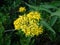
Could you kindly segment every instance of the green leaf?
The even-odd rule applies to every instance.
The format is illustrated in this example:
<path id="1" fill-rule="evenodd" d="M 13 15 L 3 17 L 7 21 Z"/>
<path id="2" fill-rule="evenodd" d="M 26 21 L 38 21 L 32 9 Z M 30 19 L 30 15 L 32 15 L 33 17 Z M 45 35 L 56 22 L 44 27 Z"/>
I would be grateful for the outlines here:
<path id="1" fill-rule="evenodd" d="M 39 11 L 43 10 L 49 13 L 53 13 L 51 11 L 46 8 L 42 6 L 34 6 L 27 3 L 25 3 L 26 5 L 35 10 Z"/>
<path id="2" fill-rule="evenodd" d="M 49 4 L 56 6 L 60 6 L 60 1 L 54 1 Z"/>
<path id="3" fill-rule="evenodd" d="M 48 26 L 50 25 L 46 22 L 42 20 L 41 19 L 41 24 L 45 27 L 46 27 L 48 32 L 50 33 L 48 34 L 51 40 L 54 40 L 56 36 L 56 32 L 50 27 L 52 26 Z"/>
<path id="4" fill-rule="evenodd" d="M 57 16 L 52 16 L 50 21 L 49 22 L 50 26 L 53 26 L 57 20 Z"/>
<path id="5" fill-rule="evenodd" d="M 57 9 L 57 7 L 53 5 L 49 4 L 45 4 L 43 5 L 39 5 L 47 9 L 53 8 Z"/>
<path id="6" fill-rule="evenodd" d="M 45 11 L 51 14 L 52 12 L 49 10 L 45 8 L 40 6 L 38 9 L 38 10 L 42 11 L 40 10 Z"/>
<path id="7" fill-rule="evenodd" d="M 50 15 L 52 16 L 56 15 L 54 16 L 59 16 L 60 18 L 60 8 L 55 12 Z"/>
<path id="8" fill-rule="evenodd" d="M 25 2 L 25 4 L 29 7 L 33 9 L 38 10 L 38 7 L 31 5 Z"/>

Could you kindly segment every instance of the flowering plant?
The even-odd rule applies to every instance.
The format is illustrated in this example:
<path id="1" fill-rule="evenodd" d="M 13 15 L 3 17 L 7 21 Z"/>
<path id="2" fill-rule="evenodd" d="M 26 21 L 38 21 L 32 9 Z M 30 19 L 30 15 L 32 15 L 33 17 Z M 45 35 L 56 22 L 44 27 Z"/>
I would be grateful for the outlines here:
<path id="1" fill-rule="evenodd" d="M 41 19 L 41 14 L 37 11 L 32 11 L 27 14 L 25 14 L 21 16 L 19 14 L 19 16 L 14 22 L 14 23 L 15 30 L 22 31 L 25 35 L 27 37 L 30 37 L 25 39 L 29 39 L 29 43 L 32 36 L 33 38 L 36 34 L 37 37 L 38 35 L 43 33 L 43 26 L 39 24 L 39 23 Z M 23 12 L 26 10 L 25 7 L 20 7 L 19 9 L 19 13 L 20 12 L 24 11 Z M 26 43 L 26 45 L 27 45 L 27 44 Z"/>
<path id="2" fill-rule="evenodd" d="M 16 30 L 20 30 L 21 29 L 26 35 L 27 36 L 31 36 L 38 35 L 43 33 L 43 29 L 41 25 L 39 25 L 39 22 L 41 18 L 40 14 L 37 12 L 36 12 L 32 11 L 34 12 L 30 12 L 26 15 L 25 13 L 23 16 L 19 16 L 19 18 L 17 18 L 14 22 L 14 26 Z"/>
<path id="3" fill-rule="evenodd" d="M 4 1 L 1 0 L 0 2 L 3 4 L 0 4 L 0 45 L 59 45 L 60 41 L 59 38 L 60 40 L 60 34 L 59 36 L 60 32 L 60 4 L 59 6 L 60 2 L 60 1 L 52 0 L 45 0 L 47 1 L 41 0 L 2 0 Z"/>

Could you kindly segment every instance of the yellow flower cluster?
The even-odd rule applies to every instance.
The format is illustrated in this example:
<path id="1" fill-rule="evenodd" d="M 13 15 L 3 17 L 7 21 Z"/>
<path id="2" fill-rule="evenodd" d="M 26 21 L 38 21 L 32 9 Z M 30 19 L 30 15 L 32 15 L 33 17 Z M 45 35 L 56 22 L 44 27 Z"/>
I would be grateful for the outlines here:
<path id="1" fill-rule="evenodd" d="M 19 16 L 19 18 L 14 21 L 14 26 L 16 30 L 22 29 L 22 30 L 25 34 L 27 36 L 34 36 L 34 35 L 38 36 L 38 35 L 43 33 L 43 29 L 42 26 L 38 26 L 39 19 L 41 19 L 40 13 L 33 11 L 31 12 L 27 13 L 29 14 L 24 14 L 23 16 Z"/>
<path id="2" fill-rule="evenodd" d="M 35 19 L 39 20 L 41 18 L 40 13 L 36 12 L 29 12 L 31 13 L 27 14 L 27 18 L 28 17 L 31 19 Z"/>
<path id="3" fill-rule="evenodd" d="M 26 8 L 24 7 L 20 7 L 19 10 L 19 12 L 25 12 L 26 10 Z"/>

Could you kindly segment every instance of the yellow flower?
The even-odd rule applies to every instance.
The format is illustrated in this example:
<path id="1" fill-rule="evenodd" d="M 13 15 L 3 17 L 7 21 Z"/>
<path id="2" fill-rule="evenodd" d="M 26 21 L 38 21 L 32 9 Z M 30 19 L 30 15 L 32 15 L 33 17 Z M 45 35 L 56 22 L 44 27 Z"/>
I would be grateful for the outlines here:
<path id="1" fill-rule="evenodd" d="M 25 36 L 30 36 L 30 30 L 26 30 L 25 34 L 27 35 Z"/>
<path id="2" fill-rule="evenodd" d="M 26 8 L 24 7 L 20 7 L 19 10 L 19 12 L 25 12 L 26 10 Z"/>
<path id="3" fill-rule="evenodd" d="M 41 19 L 41 17 L 40 13 L 36 11 L 32 11 L 31 13 L 30 11 L 27 15 L 27 17 L 31 18 L 32 19 L 37 19 L 37 20 Z"/>
<path id="4" fill-rule="evenodd" d="M 38 26 L 39 19 L 41 19 L 40 14 L 41 13 L 35 12 L 31 12 L 27 14 L 22 15 L 24 16 L 19 16 L 19 18 L 17 18 L 14 22 L 14 26 L 16 30 L 18 30 L 22 29 L 22 30 L 25 34 L 27 36 L 34 36 L 34 35 L 38 36 L 38 35 L 43 33 L 43 27 L 42 26 Z M 37 20 L 38 20 L 38 21 L 37 22 Z"/>

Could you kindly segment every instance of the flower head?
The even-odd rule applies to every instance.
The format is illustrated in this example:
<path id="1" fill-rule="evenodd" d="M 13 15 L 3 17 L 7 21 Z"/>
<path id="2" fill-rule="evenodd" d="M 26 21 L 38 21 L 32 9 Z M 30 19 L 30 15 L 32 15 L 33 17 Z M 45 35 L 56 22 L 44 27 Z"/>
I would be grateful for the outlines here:
<path id="1" fill-rule="evenodd" d="M 39 19 L 41 19 L 40 14 L 41 13 L 35 12 L 31 12 L 26 15 L 20 16 L 19 15 L 19 19 L 18 17 L 14 22 L 14 26 L 16 30 L 22 29 L 22 30 L 25 34 L 27 36 L 34 36 L 34 35 L 38 36 L 38 35 L 43 33 L 43 27 L 42 26 L 38 26 Z"/>
<path id="2" fill-rule="evenodd" d="M 20 7 L 19 10 L 19 12 L 25 12 L 26 10 L 26 8 L 24 7 Z"/>

